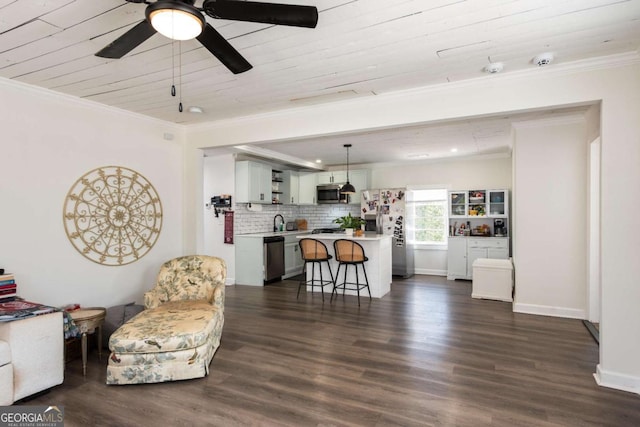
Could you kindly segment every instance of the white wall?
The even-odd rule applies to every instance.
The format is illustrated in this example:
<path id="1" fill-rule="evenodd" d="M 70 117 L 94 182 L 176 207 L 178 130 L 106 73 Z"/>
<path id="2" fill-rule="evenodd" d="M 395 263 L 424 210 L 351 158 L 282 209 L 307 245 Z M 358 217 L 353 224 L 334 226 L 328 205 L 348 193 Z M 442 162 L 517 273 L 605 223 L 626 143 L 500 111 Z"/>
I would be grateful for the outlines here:
<path id="1" fill-rule="evenodd" d="M 0 79 L 0 127 L 4 133 L 0 141 L 2 157 L 2 176 L 0 180 L 0 267 L 15 274 L 19 296 L 54 306 L 77 302 L 84 306 L 107 306 L 134 301 L 142 302 L 141 294 L 151 287 L 161 263 L 175 256 L 182 255 L 183 191 L 182 171 L 183 129 L 174 125 L 100 107 L 95 104 L 56 95 Z M 68 192 L 79 177 L 98 167 L 111 165 L 124 166 L 140 173 L 152 184 L 159 195 L 163 209 L 163 227 L 155 246 L 140 260 L 124 266 L 103 266 L 84 257 L 72 246 L 65 233 L 62 215 L 63 205 Z M 174 141 L 164 140 L 165 131 L 174 134 Z"/>
<path id="2" fill-rule="evenodd" d="M 512 168 L 510 156 L 504 155 L 422 162 L 415 164 L 392 165 L 388 166 L 374 165 L 372 172 L 372 188 L 397 187 L 415 187 L 444 188 L 448 190 L 489 189 L 510 189 L 512 180 Z M 414 250 L 415 273 L 420 274 L 447 275 L 447 249 L 418 247 Z"/>
<path id="3" fill-rule="evenodd" d="M 203 254 L 220 257 L 225 260 L 227 267 L 227 283 L 231 284 L 235 283 L 235 246 L 232 244 L 224 244 L 224 233 L 225 217 L 223 213 L 220 213 L 217 219 L 213 208 L 206 209 L 203 204 L 202 208 L 204 213 L 204 247 Z M 235 158 L 230 154 L 216 156 L 204 157 L 204 174 L 203 195 L 205 203 L 209 203 L 211 198 L 216 195 L 229 194 L 234 195 L 235 191 Z"/>
<path id="4" fill-rule="evenodd" d="M 640 275 L 640 265 L 634 255 L 640 252 L 640 241 L 634 233 L 620 233 L 620 226 L 624 222 L 623 212 L 634 212 L 640 210 L 640 197 L 629 197 L 629 194 L 640 194 L 640 107 L 640 61 L 637 52 L 608 58 L 589 68 L 558 64 L 529 72 L 516 72 L 484 77 L 473 80 L 371 97 L 210 123 L 188 128 L 187 150 L 195 151 L 203 147 L 320 136 L 343 132 L 368 131 L 396 126 L 409 125 L 463 118 L 601 102 L 602 146 L 601 260 L 602 294 L 600 358 L 596 379 L 603 385 L 640 392 L 640 340 L 636 339 L 640 330 L 640 312 L 637 308 L 640 292 L 637 280 Z M 192 177 L 184 190 L 188 206 L 197 206 L 200 193 L 191 189 L 197 185 L 198 177 Z M 188 248 L 196 245 L 198 232 L 192 229 L 185 229 L 189 234 L 184 241 Z M 187 158 L 189 168 L 197 163 L 192 159 Z"/>
<path id="5" fill-rule="evenodd" d="M 510 188 L 512 180 L 511 171 L 511 157 L 506 155 L 499 156 L 425 162 L 418 164 L 405 164 L 400 167 L 396 166 L 376 167 L 372 170 L 372 188 L 416 186 L 440 186 L 449 190 L 484 189 L 497 189 Z"/>
<path id="6" fill-rule="evenodd" d="M 588 206 L 589 181 L 588 176 L 588 159 L 589 145 L 586 135 L 586 123 L 582 115 L 555 120 L 533 121 L 515 124 L 515 137 L 513 153 L 514 167 L 513 215 L 512 228 L 514 232 L 512 241 L 515 276 L 514 312 L 553 315 L 585 319 L 587 314 L 588 228 L 589 211 Z"/>

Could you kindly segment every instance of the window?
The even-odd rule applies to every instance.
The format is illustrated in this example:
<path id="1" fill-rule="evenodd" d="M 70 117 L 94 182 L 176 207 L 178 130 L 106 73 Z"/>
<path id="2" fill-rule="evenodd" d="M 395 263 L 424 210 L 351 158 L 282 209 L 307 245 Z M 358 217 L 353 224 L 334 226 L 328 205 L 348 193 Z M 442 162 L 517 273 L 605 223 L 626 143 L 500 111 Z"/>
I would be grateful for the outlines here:
<path id="1" fill-rule="evenodd" d="M 426 190 L 412 190 L 408 191 L 407 206 L 408 222 L 407 227 L 408 239 L 411 244 L 437 245 L 447 245 L 447 225 L 448 221 L 447 212 L 447 193 L 446 189 L 428 189 Z"/>

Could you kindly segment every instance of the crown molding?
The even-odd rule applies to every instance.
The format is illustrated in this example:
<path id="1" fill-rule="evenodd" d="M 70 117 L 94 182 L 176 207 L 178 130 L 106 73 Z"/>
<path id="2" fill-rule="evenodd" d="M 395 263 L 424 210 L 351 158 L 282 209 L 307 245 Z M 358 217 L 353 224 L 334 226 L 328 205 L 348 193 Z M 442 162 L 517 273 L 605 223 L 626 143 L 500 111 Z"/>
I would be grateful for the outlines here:
<path id="1" fill-rule="evenodd" d="M 4 77 L 0 77 L 0 86 L 32 93 L 52 100 L 68 102 L 84 108 L 90 108 L 99 111 L 106 111 L 110 113 L 129 117 L 138 120 L 144 121 L 152 124 L 161 125 L 165 127 L 169 126 L 174 130 L 184 132 L 187 128 L 185 125 L 167 121 L 119 108 L 106 105 L 98 102 L 59 92 Z"/>

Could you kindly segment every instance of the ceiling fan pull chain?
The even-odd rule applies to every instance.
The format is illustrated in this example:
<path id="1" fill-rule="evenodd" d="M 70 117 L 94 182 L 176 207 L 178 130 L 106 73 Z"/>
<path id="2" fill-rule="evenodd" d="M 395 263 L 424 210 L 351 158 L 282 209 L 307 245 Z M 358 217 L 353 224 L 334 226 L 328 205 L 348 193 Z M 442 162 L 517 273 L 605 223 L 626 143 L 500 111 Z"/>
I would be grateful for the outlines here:
<path id="1" fill-rule="evenodd" d="M 171 95 L 175 97 L 176 96 L 175 79 L 175 54 L 174 50 L 175 40 L 172 40 L 172 80 L 171 91 Z"/>
<path id="2" fill-rule="evenodd" d="M 179 52 L 179 76 L 178 74 L 179 81 L 178 79 L 179 87 L 179 104 L 178 109 L 181 114 L 183 112 L 182 97 L 182 71 L 181 58 L 182 52 L 181 45 L 181 41 L 178 42 Z"/>

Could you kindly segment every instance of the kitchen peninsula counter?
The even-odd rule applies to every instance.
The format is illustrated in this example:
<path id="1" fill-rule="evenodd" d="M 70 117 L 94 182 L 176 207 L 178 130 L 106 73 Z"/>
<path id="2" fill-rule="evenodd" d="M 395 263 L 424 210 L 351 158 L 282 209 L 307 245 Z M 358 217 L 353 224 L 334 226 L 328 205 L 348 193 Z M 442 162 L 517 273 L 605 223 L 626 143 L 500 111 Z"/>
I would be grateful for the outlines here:
<path id="1" fill-rule="evenodd" d="M 353 240 L 358 243 L 363 247 L 368 260 L 365 265 L 372 298 L 380 298 L 390 292 L 390 287 L 392 279 L 392 241 L 391 236 L 375 234 L 367 234 L 357 237 L 348 237 L 344 234 L 336 233 L 319 233 L 321 234 L 303 235 L 295 236 L 300 239 L 305 238 L 317 239 L 326 245 L 329 252 L 334 258 L 330 261 L 331 269 L 335 277 L 338 267 L 333 246 L 334 241 L 340 239 L 346 239 Z M 355 282 L 355 269 L 350 268 L 347 277 L 347 281 L 351 282 Z M 364 276 L 361 268 L 358 268 L 359 272 L 360 281 L 364 283 Z M 344 266 L 341 268 L 339 283 L 343 281 Z M 345 293 L 349 295 L 357 295 L 356 291 L 347 290 Z M 307 280 L 311 280 L 311 267 L 307 272 Z M 368 296 L 367 290 L 361 290 L 361 296 Z M 319 269 L 316 268 L 316 278 L 319 279 Z M 315 292 L 321 292 L 317 285 L 314 289 Z M 331 286 L 327 286 L 324 291 L 334 288 Z M 306 291 L 311 292 L 311 287 L 309 284 Z"/>

